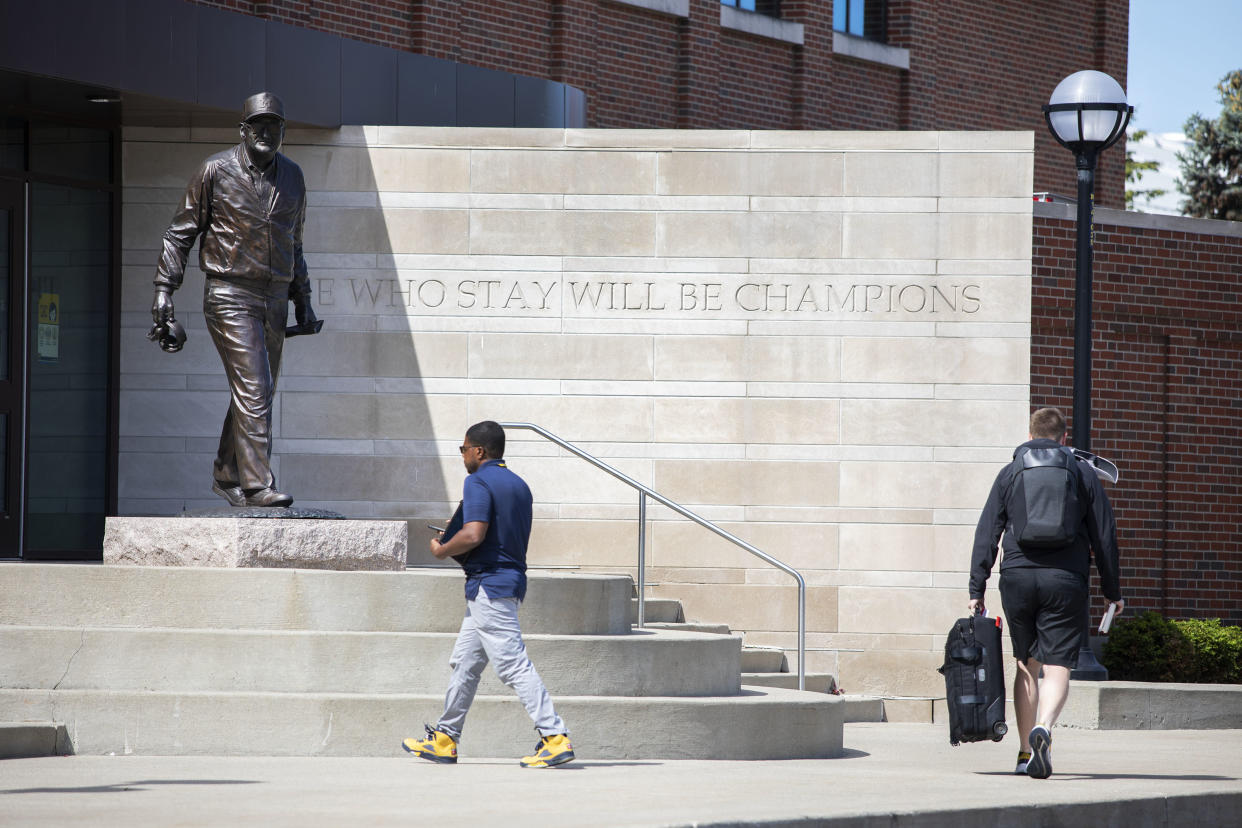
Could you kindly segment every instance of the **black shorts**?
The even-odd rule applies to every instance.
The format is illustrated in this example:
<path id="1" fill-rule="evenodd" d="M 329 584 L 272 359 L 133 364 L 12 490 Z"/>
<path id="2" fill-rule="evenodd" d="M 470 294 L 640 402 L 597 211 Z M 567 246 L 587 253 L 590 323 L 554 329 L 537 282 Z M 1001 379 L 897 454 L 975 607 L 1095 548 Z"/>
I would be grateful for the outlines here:
<path id="1" fill-rule="evenodd" d="M 1077 573 L 1060 569 L 1041 567 L 1016 567 L 1001 571 L 999 587 L 1003 607 L 1008 624 L 1015 658 L 1022 661 L 1032 658 L 1044 664 L 1075 668 L 1086 627 L 1089 587 L 1086 579 Z"/>

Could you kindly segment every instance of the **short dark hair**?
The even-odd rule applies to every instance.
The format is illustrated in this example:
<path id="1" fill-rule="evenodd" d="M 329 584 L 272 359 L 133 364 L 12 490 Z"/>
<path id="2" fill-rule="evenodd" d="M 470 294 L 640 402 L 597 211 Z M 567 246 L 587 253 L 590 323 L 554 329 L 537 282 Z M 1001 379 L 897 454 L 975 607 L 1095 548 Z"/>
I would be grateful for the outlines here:
<path id="1" fill-rule="evenodd" d="M 1067 425 L 1063 415 L 1057 408 L 1049 407 L 1040 409 L 1031 414 L 1029 431 L 1032 438 L 1042 438 L 1060 440 L 1067 431 Z"/>
<path id="2" fill-rule="evenodd" d="M 488 457 L 494 459 L 503 458 L 505 449 L 505 433 L 502 427 L 496 421 L 486 420 L 471 426 L 466 433 L 466 439 L 474 445 L 483 447 Z"/>

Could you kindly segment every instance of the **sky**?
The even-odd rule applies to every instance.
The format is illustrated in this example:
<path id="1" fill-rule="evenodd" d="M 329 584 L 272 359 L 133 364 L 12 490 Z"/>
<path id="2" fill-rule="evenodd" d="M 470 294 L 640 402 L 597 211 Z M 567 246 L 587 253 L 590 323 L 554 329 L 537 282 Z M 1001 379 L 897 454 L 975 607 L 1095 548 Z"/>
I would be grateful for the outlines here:
<path id="1" fill-rule="evenodd" d="M 1128 77 L 1125 86 L 1129 103 L 1136 108 L 1132 127 L 1149 131 L 1147 140 L 1129 145 L 1136 159 L 1159 161 L 1160 171 L 1145 173 L 1138 186 L 1141 190 L 1157 187 L 1167 190 L 1168 194 L 1156 200 L 1136 200 L 1136 208 L 1146 212 L 1180 214 L 1178 207 L 1184 196 L 1177 192 L 1174 181 L 1180 172 L 1175 154 L 1184 144 L 1183 126 L 1187 118 L 1196 112 L 1210 119 L 1219 115 L 1220 107 L 1216 85 L 1227 72 L 1242 68 L 1242 46 L 1238 37 L 1242 29 L 1242 0 L 1130 0 Z"/>

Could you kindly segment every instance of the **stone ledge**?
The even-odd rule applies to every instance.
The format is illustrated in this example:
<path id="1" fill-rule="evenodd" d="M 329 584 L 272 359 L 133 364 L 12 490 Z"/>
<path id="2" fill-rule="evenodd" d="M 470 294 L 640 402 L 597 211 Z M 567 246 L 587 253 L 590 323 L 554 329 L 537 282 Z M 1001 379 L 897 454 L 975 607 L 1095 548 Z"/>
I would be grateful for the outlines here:
<path id="1" fill-rule="evenodd" d="M 75 752 L 69 739 L 66 727 L 62 722 L 0 722 L 0 759 L 28 758 L 71 755 Z"/>
<path id="2" fill-rule="evenodd" d="M 1238 729 L 1242 727 L 1242 685 L 1129 682 L 1116 681 L 1100 682 L 1086 682 L 1074 681 L 1065 707 L 1058 724 L 1069 727 L 1106 730 Z"/>
<path id="3" fill-rule="evenodd" d="M 106 522 L 103 552 L 103 563 L 112 565 L 322 569 L 344 571 L 400 571 L 406 567 L 408 528 L 406 521 L 288 519 L 221 517 L 204 518 L 108 517 Z"/>

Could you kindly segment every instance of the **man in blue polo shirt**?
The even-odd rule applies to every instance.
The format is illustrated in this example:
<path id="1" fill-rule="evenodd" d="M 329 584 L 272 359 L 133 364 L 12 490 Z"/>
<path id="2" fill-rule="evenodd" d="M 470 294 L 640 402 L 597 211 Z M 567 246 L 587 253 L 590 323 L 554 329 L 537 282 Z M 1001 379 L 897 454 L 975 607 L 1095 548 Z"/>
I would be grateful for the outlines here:
<path id="1" fill-rule="evenodd" d="M 490 659 L 502 681 L 517 692 L 541 737 L 533 755 L 522 758 L 521 766 L 540 768 L 563 764 L 575 757 L 563 720 L 556 714 L 549 693 L 527 655 L 518 622 L 518 608 L 526 593 L 526 554 L 532 521 L 532 495 L 525 482 L 508 468 L 503 459 L 505 444 L 504 428 L 492 420 L 469 427 L 460 450 L 467 473 L 461 508 L 442 536 L 430 541 L 430 552 L 438 559 L 453 557 L 465 569 L 467 610 L 450 660 L 452 673 L 442 716 L 434 728 L 426 724 L 427 737 L 423 739 L 408 738 L 403 741 L 404 750 L 438 763 L 456 763 L 458 742 L 482 672 Z"/>

